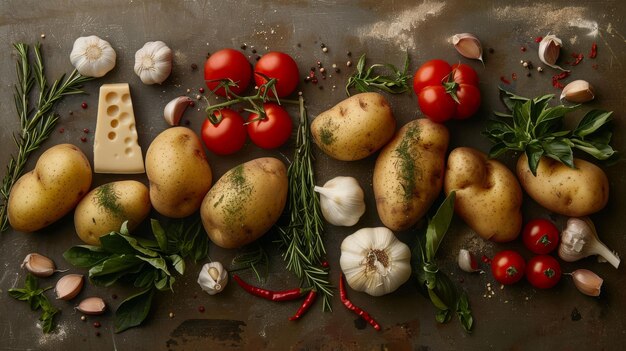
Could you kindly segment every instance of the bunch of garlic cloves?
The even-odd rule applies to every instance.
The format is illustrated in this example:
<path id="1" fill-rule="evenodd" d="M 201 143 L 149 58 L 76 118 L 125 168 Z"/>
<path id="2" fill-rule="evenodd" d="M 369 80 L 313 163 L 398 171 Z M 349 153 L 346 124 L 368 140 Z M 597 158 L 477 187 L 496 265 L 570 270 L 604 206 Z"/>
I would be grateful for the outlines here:
<path id="1" fill-rule="evenodd" d="M 566 226 L 561 235 L 561 242 L 559 248 L 559 254 L 560 258 L 567 262 L 573 262 L 591 255 L 599 255 L 605 259 L 617 269 L 620 263 L 620 258 L 610 250 L 599 240 L 594 224 L 588 217 L 583 218 L 569 218 L 567 222 Z"/>

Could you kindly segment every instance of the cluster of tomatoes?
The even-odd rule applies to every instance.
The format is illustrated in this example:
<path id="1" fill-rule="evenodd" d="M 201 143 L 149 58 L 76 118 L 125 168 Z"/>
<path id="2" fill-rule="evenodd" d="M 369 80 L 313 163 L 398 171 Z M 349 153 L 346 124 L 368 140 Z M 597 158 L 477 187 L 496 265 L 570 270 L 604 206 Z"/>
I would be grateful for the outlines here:
<path id="1" fill-rule="evenodd" d="M 277 80 L 274 87 L 277 98 L 286 97 L 293 93 L 297 87 L 299 76 L 297 64 L 290 55 L 280 52 L 270 52 L 264 55 L 259 59 L 254 67 L 254 76 L 251 65 L 244 54 L 234 49 L 223 49 L 214 53 L 207 58 L 204 68 L 204 76 L 207 87 L 217 95 L 230 99 L 235 98 L 249 89 L 252 77 L 257 87 L 261 87 L 273 78 Z M 263 106 L 264 114 L 250 113 L 246 122 L 239 112 L 229 108 L 225 108 L 214 112 L 214 118 L 205 119 L 201 129 L 201 136 L 207 148 L 214 153 L 221 155 L 231 154 L 241 149 L 249 136 L 253 143 L 259 147 L 269 149 L 279 147 L 289 139 L 292 131 L 292 119 L 282 106 L 272 102 L 265 102 Z M 224 88 L 224 82 L 230 82 L 228 89 Z M 268 95 L 274 96 L 273 89 Z"/>
<path id="2" fill-rule="evenodd" d="M 548 254 L 555 250 L 559 244 L 559 231 L 551 221 L 544 219 L 534 219 L 526 224 L 522 233 L 522 238 L 525 246 L 536 255 L 527 262 L 524 259 L 518 252 L 511 250 L 502 251 L 496 254 L 491 262 L 491 270 L 495 279 L 502 284 L 512 284 L 517 282 L 525 276 L 532 286 L 541 289 L 547 289 L 553 287 L 559 282 L 562 272 L 559 262 L 552 256 Z"/>

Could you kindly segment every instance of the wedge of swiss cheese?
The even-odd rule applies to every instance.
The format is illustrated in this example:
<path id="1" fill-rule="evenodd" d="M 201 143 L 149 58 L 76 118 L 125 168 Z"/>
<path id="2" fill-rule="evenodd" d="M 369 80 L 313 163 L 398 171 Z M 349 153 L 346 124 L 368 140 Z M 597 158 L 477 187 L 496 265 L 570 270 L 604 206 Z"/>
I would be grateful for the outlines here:
<path id="1" fill-rule="evenodd" d="M 99 173 L 132 174 L 145 173 L 142 151 L 139 145 L 129 87 L 128 83 L 119 83 L 117 84 L 103 84 L 100 89 L 96 128 L 94 142 L 94 172 Z"/>

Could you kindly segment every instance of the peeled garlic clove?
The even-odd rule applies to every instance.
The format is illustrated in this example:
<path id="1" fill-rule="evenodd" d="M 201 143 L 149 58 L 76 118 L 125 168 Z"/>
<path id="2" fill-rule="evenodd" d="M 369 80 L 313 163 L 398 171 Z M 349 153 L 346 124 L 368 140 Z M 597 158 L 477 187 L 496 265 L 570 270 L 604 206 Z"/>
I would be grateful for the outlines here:
<path id="1" fill-rule="evenodd" d="M 173 54 L 171 49 L 162 41 L 156 41 L 152 42 L 147 42 L 141 49 L 136 52 L 135 57 L 134 71 L 140 78 L 143 83 L 148 85 L 157 83 L 160 84 L 167 79 L 171 72 L 172 68 L 172 60 Z"/>
<path id="2" fill-rule="evenodd" d="M 26 256 L 22 263 L 21 267 L 25 269 L 32 274 L 38 277 L 48 277 L 52 275 L 55 271 L 55 266 L 54 262 L 50 259 L 44 256 L 37 253 L 31 253 Z"/>
<path id="3" fill-rule="evenodd" d="M 192 99 L 186 96 L 181 96 L 172 100 L 165 106 L 164 111 L 164 119 L 170 126 L 174 126 L 178 125 L 181 118 L 184 112 L 189 105 Z"/>
<path id="4" fill-rule="evenodd" d="M 77 274 L 68 274 L 59 279 L 55 287 L 55 293 L 58 299 L 69 301 L 78 295 L 82 289 L 84 281 L 83 275 Z"/>
<path id="5" fill-rule="evenodd" d="M 479 60 L 484 63 L 482 55 L 482 46 L 480 41 L 477 37 L 472 34 L 468 33 L 459 33 L 461 34 L 456 34 L 451 37 L 451 41 L 454 46 L 459 53 L 463 56 L 470 59 L 475 59 Z"/>
<path id="6" fill-rule="evenodd" d="M 201 270 L 198 279 L 198 284 L 201 286 L 202 290 L 206 292 L 210 295 L 214 295 L 222 291 L 225 287 L 228 281 L 228 273 L 220 262 L 211 262 L 204 265 Z"/>
<path id="7" fill-rule="evenodd" d="M 106 309 L 106 305 L 103 299 L 96 297 L 90 297 L 81 301 L 77 307 L 76 305 L 76 309 L 85 314 L 90 315 L 99 315 L 104 313 Z"/>
<path id="8" fill-rule="evenodd" d="M 480 271 L 477 263 L 475 259 L 469 251 L 465 249 L 460 249 L 458 257 L 458 265 L 463 271 L 471 273 Z"/>
<path id="9" fill-rule="evenodd" d="M 601 288 L 603 283 L 603 279 L 593 272 L 589 270 L 585 269 L 579 269 L 571 273 L 575 285 L 578 290 L 582 293 L 589 296 L 599 296 L 601 292 Z"/>
<path id="10" fill-rule="evenodd" d="M 325 183 L 323 187 L 315 186 L 313 190 L 320 194 L 320 207 L 324 218 L 330 223 L 337 226 L 351 226 L 356 224 L 365 212 L 364 192 L 355 178 L 351 177 L 338 176 Z"/>
<path id="11" fill-rule="evenodd" d="M 542 38 L 541 42 L 539 44 L 538 56 L 543 63 L 553 68 L 560 69 L 560 70 L 570 72 L 555 64 L 560 54 L 560 50 L 562 46 L 562 42 L 559 38 L 554 35 L 549 34 Z"/>
<path id="12" fill-rule="evenodd" d="M 593 92 L 592 87 L 587 81 L 583 80 L 575 80 L 566 85 L 563 89 L 560 99 L 564 99 L 568 101 L 578 103 L 582 103 L 587 102 L 593 100 L 595 96 Z"/>

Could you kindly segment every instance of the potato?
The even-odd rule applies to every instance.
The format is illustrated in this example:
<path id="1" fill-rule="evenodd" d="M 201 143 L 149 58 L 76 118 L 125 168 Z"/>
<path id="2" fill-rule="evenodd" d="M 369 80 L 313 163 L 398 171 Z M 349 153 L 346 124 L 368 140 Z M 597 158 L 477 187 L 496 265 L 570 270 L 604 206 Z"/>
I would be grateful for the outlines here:
<path id="1" fill-rule="evenodd" d="M 383 95 L 376 93 L 361 93 L 344 100 L 328 110 L 319 114 L 311 124 L 311 132 L 315 142 L 323 152 L 332 157 L 339 160 L 349 161 L 362 159 L 372 154 L 381 148 L 393 137 L 396 126 L 396 122 L 389 104 Z"/>
<path id="2" fill-rule="evenodd" d="M 435 123 L 427 119 L 420 119 L 409 122 L 398 131 L 393 140 L 382 149 L 376 161 L 373 176 L 373 187 L 378 213 L 381 220 L 386 227 L 394 231 L 406 230 L 417 222 L 428 210 L 439 194 L 442 188 L 445 164 L 445 158 L 449 140 L 449 133 L 446 127 L 442 124 Z"/>
<path id="3" fill-rule="evenodd" d="M 58 220 L 75 208 L 78 203 L 89 190 L 92 179 L 92 172 L 90 163 L 82 151 L 72 144 L 60 144 L 50 148 L 43 153 L 38 160 L 34 169 L 20 177 L 12 188 L 8 202 L 8 217 L 10 225 L 17 231 L 32 232 L 39 230 Z"/>
<path id="4" fill-rule="evenodd" d="M 148 187 L 137 181 L 127 180 L 104 184 L 90 191 L 79 203 L 74 212 L 74 225 L 79 238 L 89 245 L 100 245 L 100 236 L 105 235 L 113 231 L 119 231 L 123 222 L 128 220 L 128 229 L 132 230 L 142 221 L 146 218 L 150 211 L 151 207 Z"/>
<path id="5" fill-rule="evenodd" d="M 268 157 L 251 160 L 230 170 L 221 177 L 207 194 L 202 203 L 201 210 L 201 216 L 204 227 L 211 240 L 217 245 L 224 248 L 237 248 L 252 242 L 262 236 L 273 226 L 280 216 L 285 206 L 287 197 L 288 187 L 287 173 L 285 165 L 277 159 Z"/>
<path id="6" fill-rule="evenodd" d="M 488 158 L 483 152 L 467 147 L 461 147 L 453 150 L 449 155 L 444 180 L 444 189 L 446 194 L 456 190 L 455 212 L 479 235 L 483 238 L 498 242 L 505 242 L 514 240 L 519 234 L 522 223 L 521 205 L 522 201 L 522 192 L 519 184 L 514 174 L 504 165 L 496 160 Z"/>
<path id="7" fill-rule="evenodd" d="M 204 197 L 212 185 L 212 172 L 203 149 L 200 139 L 191 129 L 183 127 L 173 127 L 161 132 L 153 141 L 146 152 L 146 172 L 150 185 L 150 200 L 156 211 L 165 216 L 172 218 L 180 218 L 188 216 L 198 210 Z"/>
<path id="8" fill-rule="evenodd" d="M 524 153 L 518 160 L 517 167 L 517 176 L 522 186 L 529 196 L 542 206 L 549 210 L 566 216 L 575 217 L 587 216 L 600 210 L 608 203 L 609 186 L 607 177 L 603 170 L 591 163 L 580 159 L 574 159 L 575 170 L 555 160 L 545 157 L 541 158 L 537 168 L 537 176 L 533 175 L 528 166 L 528 159 Z"/>

